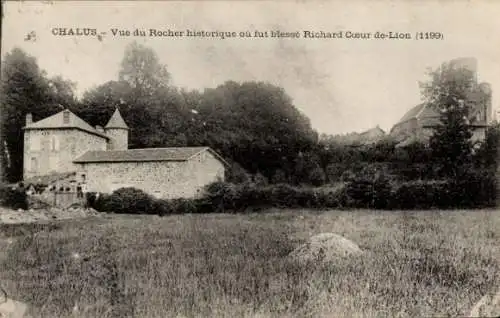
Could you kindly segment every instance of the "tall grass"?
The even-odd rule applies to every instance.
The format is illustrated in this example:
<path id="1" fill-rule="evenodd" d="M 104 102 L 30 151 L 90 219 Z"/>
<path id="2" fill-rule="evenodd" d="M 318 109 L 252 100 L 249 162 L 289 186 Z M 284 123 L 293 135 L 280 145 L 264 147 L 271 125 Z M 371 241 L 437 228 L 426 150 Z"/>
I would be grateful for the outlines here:
<path id="1" fill-rule="evenodd" d="M 148 216 L 111 216 L 97 220 L 74 221 L 34 230 L 15 231 L 10 229 L 8 235 L 15 241 L 7 246 L 0 262 L 0 278 L 11 296 L 30 303 L 33 317 L 274 317 L 279 316 L 310 317 L 333 316 L 340 317 L 395 316 L 400 317 L 465 315 L 475 301 L 499 281 L 497 275 L 500 271 L 499 213 L 494 211 L 441 211 L 424 212 L 338 211 L 322 212 L 277 210 L 266 213 L 239 215 L 189 215 L 164 217 Z M 359 244 L 366 254 L 362 257 L 321 264 L 297 264 L 285 256 L 310 235 L 326 231 L 339 233 Z"/>

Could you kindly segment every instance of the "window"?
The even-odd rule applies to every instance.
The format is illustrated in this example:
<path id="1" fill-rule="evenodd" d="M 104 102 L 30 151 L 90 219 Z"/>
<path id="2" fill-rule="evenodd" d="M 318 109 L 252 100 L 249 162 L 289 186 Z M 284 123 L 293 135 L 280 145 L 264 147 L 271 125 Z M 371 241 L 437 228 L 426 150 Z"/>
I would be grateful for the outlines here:
<path id="1" fill-rule="evenodd" d="M 483 120 L 483 116 L 480 110 L 476 116 L 476 121 L 480 121 Z"/>
<path id="2" fill-rule="evenodd" d="M 34 157 L 32 157 L 30 163 L 31 172 L 32 171 L 36 171 L 38 170 L 38 166 L 37 159 Z"/>
<path id="3" fill-rule="evenodd" d="M 51 141 L 51 150 L 56 151 L 60 150 L 59 149 L 59 138 L 56 136 L 52 136 Z"/>
<path id="4" fill-rule="evenodd" d="M 63 123 L 65 124 L 69 124 L 70 115 L 69 111 L 64 111 L 63 114 Z"/>

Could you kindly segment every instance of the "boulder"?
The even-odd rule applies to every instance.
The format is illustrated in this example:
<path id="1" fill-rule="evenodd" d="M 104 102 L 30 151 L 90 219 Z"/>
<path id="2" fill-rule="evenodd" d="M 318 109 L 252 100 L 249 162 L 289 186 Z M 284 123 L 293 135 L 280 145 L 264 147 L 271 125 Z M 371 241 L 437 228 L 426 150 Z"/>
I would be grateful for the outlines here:
<path id="1" fill-rule="evenodd" d="M 299 246 L 291 252 L 289 256 L 293 259 L 302 262 L 315 261 L 327 262 L 337 260 L 335 259 L 359 255 L 363 254 L 363 251 L 353 242 L 335 233 L 321 233 L 310 238 L 309 241 Z"/>
<path id="2" fill-rule="evenodd" d="M 28 307 L 25 303 L 11 299 L 7 298 L 2 300 L 0 303 L 0 317 L 5 318 L 22 318 L 24 317 Z"/>

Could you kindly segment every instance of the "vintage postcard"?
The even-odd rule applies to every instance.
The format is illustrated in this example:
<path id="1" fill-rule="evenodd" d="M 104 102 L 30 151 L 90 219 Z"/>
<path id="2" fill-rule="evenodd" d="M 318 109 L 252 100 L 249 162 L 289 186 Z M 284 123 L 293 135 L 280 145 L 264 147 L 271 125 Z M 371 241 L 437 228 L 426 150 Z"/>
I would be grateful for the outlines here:
<path id="1" fill-rule="evenodd" d="M 500 138 L 500 3 L 492 0 L 473 1 L 89 1 L 2 1 L 1 31 L 0 148 L 0 317 L 491 317 L 500 315 L 500 173 L 498 166 Z"/>

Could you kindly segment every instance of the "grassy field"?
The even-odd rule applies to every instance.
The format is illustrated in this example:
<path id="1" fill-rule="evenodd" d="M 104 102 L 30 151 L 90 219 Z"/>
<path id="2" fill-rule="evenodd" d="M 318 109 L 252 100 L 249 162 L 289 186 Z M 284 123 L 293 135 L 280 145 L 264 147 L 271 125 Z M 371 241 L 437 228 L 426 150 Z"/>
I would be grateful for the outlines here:
<path id="1" fill-rule="evenodd" d="M 30 303 L 33 317 L 328 317 L 383 317 L 464 316 L 481 296 L 499 283 L 500 263 L 500 213 L 496 211 L 423 211 L 418 212 L 346 211 L 274 211 L 264 213 L 240 215 L 189 215 L 164 217 L 111 215 L 103 217 L 53 223 L 44 226 L 24 225 L 3 225 L 1 230 L 0 277 L 2 285 L 12 297 Z M 291 250 L 310 236 L 321 232 L 335 232 L 352 240 L 367 252 L 365 256 L 326 264 L 296 264 L 285 257 Z"/>

